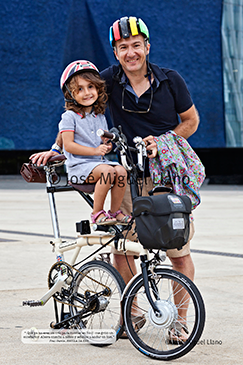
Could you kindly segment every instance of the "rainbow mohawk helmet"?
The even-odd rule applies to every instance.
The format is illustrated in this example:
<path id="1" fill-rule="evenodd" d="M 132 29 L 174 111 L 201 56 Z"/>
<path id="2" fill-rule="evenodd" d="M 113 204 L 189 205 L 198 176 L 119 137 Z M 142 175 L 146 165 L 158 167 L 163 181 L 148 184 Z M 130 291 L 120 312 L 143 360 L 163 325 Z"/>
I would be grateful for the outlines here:
<path id="1" fill-rule="evenodd" d="M 142 19 L 130 16 L 129 18 L 127 17 L 123 17 L 114 22 L 112 26 L 110 27 L 109 36 L 110 44 L 113 49 L 115 45 L 115 41 L 119 40 L 122 38 L 129 38 L 130 35 L 134 36 L 140 34 L 142 34 L 149 42 L 149 33 L 148 29 L 146 25 L 143 21 Z"/>

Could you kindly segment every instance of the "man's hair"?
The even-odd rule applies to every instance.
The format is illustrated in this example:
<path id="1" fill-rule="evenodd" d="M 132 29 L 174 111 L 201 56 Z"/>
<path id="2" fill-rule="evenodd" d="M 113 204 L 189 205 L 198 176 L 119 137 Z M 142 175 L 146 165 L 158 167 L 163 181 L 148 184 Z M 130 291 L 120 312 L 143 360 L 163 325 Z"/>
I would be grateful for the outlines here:
<path id="1" fill-rule="evenodd" d="M 67 85 L 73 96 L 73 91 L 78 88 L 78 78 L 80 77 L 91 83 L 96 87 L 98 94 L 98 98 L 96 102 L 95 102 L 93 106 L 94 108 L 94 112 L 96 115 L 105 113 L 107 97 L 106 90 L 105 81 L 101 79 L 99 75 L 95 73 L 86 71 L 73 76 L 70 81 L 68 81 Z M 77 113 L 78 113 L 82 114 L 85 118 L 85 107 L 77 105 L 76 106 L 74 102 L 67 102 L 66 100 L 65 105 L 65 110 L 71 110 Z M 70 95 L 67 89 L 64 91 L 64 95 L 65 99 L 71 100 Z"/>

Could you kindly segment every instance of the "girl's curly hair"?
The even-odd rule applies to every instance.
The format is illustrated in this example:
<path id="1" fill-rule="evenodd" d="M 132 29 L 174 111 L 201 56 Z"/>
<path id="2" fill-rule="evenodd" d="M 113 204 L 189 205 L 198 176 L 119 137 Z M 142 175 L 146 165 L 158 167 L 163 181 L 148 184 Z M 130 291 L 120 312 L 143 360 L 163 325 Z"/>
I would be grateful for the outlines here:
<path id="1" fill-rule="evenodd" d="M 94 104 L 93 106 L 94 110 L 94 112 L 96 115 L 105 113 L 106 105 L 106 104 L 108 97 L 106 93 L 106 90 L 105 81 L 101 79 L 99 75 L 95 73 L 87 71 L 88 72 L 83 72 L 79 74 L 74 75 L 71 79 L 67 84 L 67 85 L 72 94 L 74 90 L 78 88 L 78 78 L 81 77 L 87 81 L 88 81 L 93 84 L 96 88 L 98 93 L 98 98 Z M 76 106 L 74 102 L 67 102 L 66 100 L 65 105 L 65 110 L 71 110 L 77 113 L 78 113 L 82 114 L 85 118 L 85 107 L 84 107 L 77 105 Z M 65 99 L 71 100 L 70 95 L 67 89 L 64 91 L 64 95 Z"/>

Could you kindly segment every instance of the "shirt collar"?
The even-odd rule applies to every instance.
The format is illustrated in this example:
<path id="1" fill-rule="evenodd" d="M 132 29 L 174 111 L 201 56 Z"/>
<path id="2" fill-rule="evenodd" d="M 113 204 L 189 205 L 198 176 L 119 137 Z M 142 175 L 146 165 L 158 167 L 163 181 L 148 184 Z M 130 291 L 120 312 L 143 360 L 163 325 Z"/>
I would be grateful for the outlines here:
<path id="1" fill-rule="evenodd" d="M 89 116 L 87 115 L 89 115 L 96 118 L 97 116 L 92 109 L 91 113 L 85 115 Z M 75 113 L 78 114 L 81 118 L 82 120 L 84 117 L 81 113 Z"/>
<path id="2" fill-rule="evenodd" d="M 157 88 L 159 86 L 160 82 L 167 80 L 168 78 L 161 68 L 156 65 L 157 64 L 150 63 L 150 67 L 151 67 L 154 78 L 155 84 L 155 88 Z M 124 86 L 128 83 L 128 79 L 121 66 L 122 65 L 119 65 L 119 69 L 115 76 L 115 78 L 120 84 Z"/>

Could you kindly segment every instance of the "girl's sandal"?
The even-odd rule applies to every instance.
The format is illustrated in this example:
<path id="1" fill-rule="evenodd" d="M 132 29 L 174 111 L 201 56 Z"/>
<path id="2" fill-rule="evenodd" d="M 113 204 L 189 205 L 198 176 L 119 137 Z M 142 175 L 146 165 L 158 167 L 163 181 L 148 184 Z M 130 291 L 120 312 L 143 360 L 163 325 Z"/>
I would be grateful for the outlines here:
<path id="1" fill-rule="evenodd" d="M 117 221 L 103 210 L 101 210 L 95 214 L 91 213 L 91 220 L 93 224 L 104 225 L 114 225 L 116 222 Z M 104 216 L 99 219 L 96 219 L 102 214 L 104 214 Z"/>
<path id="2" fill-rule="evenodd" d="M 111 218 L 115 218 L 117 223 L 126 225 L 127 224 L 131 221 L 132 217 L 130 215 L 126 215 L 121 211 L 123 210 L 119 210 L 114 213 L 113 214 L 110 210 L 107 212 L 108 214 Z M 121 219 L 117 219 L 117 215 L 118 215 L 121 214 L 123 215 L 123 218 Z"/>

